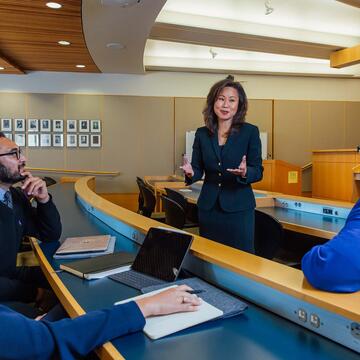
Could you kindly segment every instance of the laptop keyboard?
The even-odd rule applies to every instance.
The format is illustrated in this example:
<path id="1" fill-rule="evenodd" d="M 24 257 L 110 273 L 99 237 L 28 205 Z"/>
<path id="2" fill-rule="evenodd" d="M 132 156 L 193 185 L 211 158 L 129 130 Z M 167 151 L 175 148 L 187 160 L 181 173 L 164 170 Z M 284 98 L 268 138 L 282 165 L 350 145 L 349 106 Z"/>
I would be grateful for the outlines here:
<path id="1" fill-rule="evenodd" d="M 131 270 L 129 271 L 122 272 L 109 276 L 110 280 L 111 279 L 129 286 L 137 289 L 140 290 L 143 288 L 150 286 L 164 284 L 166 283 L 166 281 L 160 280 L 150 276 Z"/>

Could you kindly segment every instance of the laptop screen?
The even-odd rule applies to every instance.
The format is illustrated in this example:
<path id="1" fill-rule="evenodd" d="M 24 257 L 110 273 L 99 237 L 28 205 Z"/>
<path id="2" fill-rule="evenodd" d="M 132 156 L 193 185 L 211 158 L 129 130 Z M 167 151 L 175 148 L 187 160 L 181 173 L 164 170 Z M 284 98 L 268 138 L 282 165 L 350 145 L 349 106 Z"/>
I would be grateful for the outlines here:
<path id="1" fill-rule="evenodd" d="M 193 238 L 192 235 L 173 231 L 162 228 L 150 228 L 132 266 L 132 270 L 169 282 L 176 280 L 186 254 L 191 244 Z"/>

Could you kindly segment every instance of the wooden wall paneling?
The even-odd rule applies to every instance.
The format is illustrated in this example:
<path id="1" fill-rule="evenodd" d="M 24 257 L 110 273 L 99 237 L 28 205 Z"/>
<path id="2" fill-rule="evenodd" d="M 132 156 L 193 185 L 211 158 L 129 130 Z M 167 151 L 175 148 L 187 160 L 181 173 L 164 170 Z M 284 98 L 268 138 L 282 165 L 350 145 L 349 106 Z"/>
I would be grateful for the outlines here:
<path id="1" fill-rule="evenodd" d="M 345 148 L 356 148 L 360 143 L 360 102 L 346 102 L 345 105 Z"/>
<path id="2" fill-rule="evenodd" d="M 338 149 L 345 148 L 345 102 L 339 101 L 311 101 L 310 109 L 311 113 L 311 150 L 326 149 Z"/>
<path id="3" fill-rule="evenodd" d="M 182 174 L 181 170 L 179 170 L 179 166 L 181 166 L 182 162 L 182 155 L 185 151 L 185 143 L 186 145 L 185 137 L 186 131 L 195 130 L 199 127 L 204 126 L 202 112 L 204 108 L 206 102 L 206 98 L 175 98 L 175 164 L 173 164 L 174 170 L 172 173 Z"/>
<path id="4" fill-rule="evenodd" d="M 107 186 L 98 184 L 97 190 L 101 192 L 119 192 L 132 193 L 137 191 L 136 176 L 142 177 L 147 174 L 170 174 L 173 170 L 173 155 L 174 151 L 173 142 L 174 133 L 173 122 L 173 103 L 171 98 L 112 96 L 106 96 L 104 100 L 104 120 L 106 127 L 103 131 L 103 152 L 102 165 L 109 170 L 119 170 L 122 174 L 112 181 L 107 181 Z"/>
<path id="5" fill-rule="evenodd" d="M 26 118 L 26 102 L 27 101 L 26 96 L 28 95 L 21 93 L 0 93 L 0 118 Z"/>
<path id="6" fill-rule="evenodd" d="M 271 159 L 273 158 L 273 137 L 272 120 L 273 100 L 264 100 L 248 99 L 249 105 L 246 121 L 253 124 L 258 126 L 260 132 L 267 132 L 268 136 L 268 143 L 267 150 L 268 158 Z"/>
<path id="7" fill-rule="evenodd" d="M 310 123 L 309 112 L 310 106 L 309 101 L 275 100 L 274 103 L 274 157 L 277 159 L 301 166 L 311 161 L 312 151 L 310 143 Z"/>

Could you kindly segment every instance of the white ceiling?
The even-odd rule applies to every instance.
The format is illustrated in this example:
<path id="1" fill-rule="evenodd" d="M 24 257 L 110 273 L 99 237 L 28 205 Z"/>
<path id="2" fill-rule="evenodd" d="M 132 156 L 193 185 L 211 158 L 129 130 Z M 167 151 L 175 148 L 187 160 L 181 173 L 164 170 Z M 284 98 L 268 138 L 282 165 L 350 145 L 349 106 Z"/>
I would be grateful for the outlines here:
<path id="1" fill-rule="evenodd" d="M 143 73 L 144 69 L 151 70 L 194 71 L 301 75 L 322 76 L 360 77 L 360 64 L 340 69 L 330 68 L 329 56 L 332 51 L 360 44 L 360 8 L 350 6 L 334 0 L 166 0 L 144 0 L 139 4 L 125 9 L 118 6 L 94 6 L 94 1 L 83 1 L 83 21 L 86 40 L 94 61 L 103 72 Z M 120 42 L 125 45 L 125 49 L 108 51 L 106 44 L 110 42 Z M 271 14 L 265 15 L 266 8 L 265 3 L 274 10 Z"/>

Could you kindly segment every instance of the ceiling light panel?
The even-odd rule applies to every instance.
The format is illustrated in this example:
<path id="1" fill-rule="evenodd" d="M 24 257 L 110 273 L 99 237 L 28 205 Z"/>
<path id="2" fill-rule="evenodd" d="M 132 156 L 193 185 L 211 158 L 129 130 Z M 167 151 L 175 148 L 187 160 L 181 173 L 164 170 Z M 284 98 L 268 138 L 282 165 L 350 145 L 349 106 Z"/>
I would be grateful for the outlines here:
<path id="1" fill-rule="evenodd" d="M 213 18 L 229 19 L 239 21 L 253 22 L 259 24 L 274 25 L 278 26 L 330 33 L 335 33 L 350 36 L 360 36 L 360 9 L 347 6 L 340 2 L 325 0 L 277 0 L 272 2 L 272 6 L 276 9 L 270 16 L 265 15 L 264 8 L 264 0 L 221 0 L 221 7 L 218 0 L 168 0 L 160 13 L 157 21 L 163 21 L 164 14 L 169 11 L 178 13 L 198 15 Z"/>
<path id="2" fill-rule="evenodd" d="M 286 74 L 330 75 L 335 76 L 357 75 L 360 69 L 359 65 L 342 69 L 332 69 L 329 65 L 329 60 L 316 59 L 282 55 L 218 48 L 211 48 L 217 55 L 213 58 L 209 47 L 152 40 L 148 40 L 146 46 L 144 60 L 145 66 L 149 68 L 162 68 L 187 69 L 192 68 L 212 71 L 217 70 L 244 72 L 273 73 Z"/>
<path id="3" fill-rule="evenodd" d="M 46 6 L 52 9 L 59 9 L 63 6 L 59 3 L 55 2 L 48 2 L 47 1 Z"/>

